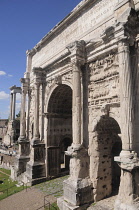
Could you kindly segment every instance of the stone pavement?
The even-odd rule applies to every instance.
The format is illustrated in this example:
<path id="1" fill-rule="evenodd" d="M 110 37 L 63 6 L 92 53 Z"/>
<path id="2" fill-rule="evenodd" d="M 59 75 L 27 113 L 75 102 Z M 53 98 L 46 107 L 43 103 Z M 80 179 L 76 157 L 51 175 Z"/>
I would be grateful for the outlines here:
<path id="1" fill-rule="evenodd" d="M 43 206 L 44 202 L 44 196 L 47 194 L 45 194 L 34 187 L 27 189 L 27 192 L 24 190 L 20 192 L 10 196 L 7 198 L 0 201 L 0 210 L 36 210 L 42 206 Z M 52 203 L 56 201 L 56 198 L 52 197 L 54 196 L 49 196 L 48 195 L 47 200 Z"/>

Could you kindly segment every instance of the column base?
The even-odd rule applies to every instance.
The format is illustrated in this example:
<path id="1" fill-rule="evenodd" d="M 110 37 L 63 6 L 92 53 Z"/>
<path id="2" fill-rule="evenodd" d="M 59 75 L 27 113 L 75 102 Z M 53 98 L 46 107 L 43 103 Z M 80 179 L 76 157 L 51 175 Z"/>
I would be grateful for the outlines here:
<path id="1" fill-rule="evenodd" d="M 60 210 L 83 210 L 88 209 L 86 208 L 90 205 L 86 204 L 85 204 L 81 206 L 75 206 L 69 203 L 68 203 L 65 201 L 63 196 L 57 199 L 57 204 Z"/>
<path id="2" fill-rule="evenodd" d="M 34 142 L 31 142 L 31 149 L 30 156 L 30 160 L 27 164 L 26 169 L 26 175 L 30 183 L 31 181 L 32 185 L 38 183 L 39 183 L 45 180 L 46 178 L 46 174 L 45 157 L 45 144 L 44 144 L 39 140 L 35 143 L 35 141 L 33 145 L 32 143 Z M 39 141 L 38 145 L 37 143 Z"/>
<path id="3" fill-rule="evenodd" d="M 87 178 L 83 179 L 72 180 L 71 177 L 63 182 L 64 196 L 64 200 L 65 200 L 69 203 L 75 206 L 81 206 L 88 203 L 93 202 L 93 189 L 91 181 Z"/>
<path id="4" fill-rule="evenodd" d="M 81 145 L 76 145 L 72 144 L 68 149 L 69 150 L 65 153 L 70 156 L 71 156 L 70 163 L 70 177 L 66 180 L 63 183 L 64 197 L 60 199 L 58 199 L 58 205 L 60 209 L 60 210 L 81 209 L 86 209 L 89 203 L 92 203 L 94 198 L 93 197 L 93 187 L 90 179 L 89 178 L 89 157 L 86 148 L 85 148 Z"/>
<path id="5" fill-rule="evenodd" d="M 30 152 L 30 143 L 31 142 L 27 141 L 27 139 L 19 137 L 18 141 L 19 143 L 19 152 L 20 156 L 29 156 Z"/>
<path id="6" fill-rule="evenodd" d="M 121 169 L 121 175 L 119 191 L 115 204 L 114 210 L 138 210 L 139 208 L 139 159 L 134 151 L 131 151 L 127 157 L 127 153 L 124 155 L 117 157 L 114 158 L 115 161 L 120 165 Z"/>
<path id="7" fill-rule="evenodd" d="M 26 169 L 26 176 L 28 180 L 31 184 L 32 185 L 33 185 L 46 181 L 46 174 L 45 163 L 32 163 L 30 160 L 27 164 Z"/>

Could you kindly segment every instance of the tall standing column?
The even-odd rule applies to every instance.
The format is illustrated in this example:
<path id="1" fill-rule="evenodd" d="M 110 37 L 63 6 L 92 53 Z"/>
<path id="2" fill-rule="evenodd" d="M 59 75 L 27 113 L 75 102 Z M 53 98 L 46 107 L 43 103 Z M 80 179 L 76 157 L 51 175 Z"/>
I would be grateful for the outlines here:
<path id="1" fill-rule="evenodd" d="M 44 100 L 45 102 L 44 98 L 44 94 L 45 90 L 44 92 L 45 88 L 44 83 L 42 83 L 41 86 L 41 95 L 40 93 L 41 97 L 40 105 L 41 109 L 41 113 L 40 116 L 41 114 L 40 119 L 40 139 L 41 141 L 44 140 Z"/>
<path id="2" fill-rule="evenodd" d="M 129 152 L 127 151 L 132 151 L 133 147 L 133 127 L 134 119 L 133 100 L 133 90 L 132 77 L 133 79 L 132 73 L 133 73 L 131 68 L 130 57 L 129 45 L 127 41 L 121 40 L 118 44 L 119 65 L 120 71 L 119 70 L 120 85 L 120 99 L 121 113 L 122 115 L 121 120 L 121 124 L 122 142 L 122 146 L 123 150 L 122 153 L 125 154 Z"/>
<path id="3" fill-rule="evenodd" d="M 29 113 L 30 115 L 30 92 L 28 89 L 27 96 L 28 94 L 27 105 L 26 118 L 26 136 L 28 140 L 29 137 L 29 128 L 30 118 Z"/>
<path id="4" fill-rule="evenodd" d="M 34 116 L 34 134 L 33 137 L 34 135 L 33 140 L 34 143 L 39 140 L 40 140 L 39 133 L 39 89 L 40 85 L 37 81 L 34 85 L 35 91 L 35 102 L 34 107 L 35 105 Z"/>
<path id="5" fill-rule="evenodd" d="M 26 111 L 25 113 L 26 101 L 26 96 L 28 87 L 27 86 L 25 82 L 25 79 L 23 78 L 20 80 L 22 84 L 22 91 L 21 100 L 21 104 L 20 119 L 20 138 L 19 136 L 20 141 L 23 140 L 27 139 L 26 138 L 26 130 L 25 132 L 26 126 L 26 119 L 25 115 Z"/>
<path id="6" fill-rule="evenodd" d="M 11 93 L 10 96 L 10 120 L 12 120 L 12 111 L 13 99 L 13 93 Z"/>
<path id="7" fill-rule="evenodd" d="M 73 139 L 73 144 L 78 145 L 82 144 L 81 143 L 81 84 L 80 67 L 80 63 L 78 61 L 74 61 L 72 64 L 73 70 L 73 100 L 72 117 L 72 123 Z"/>
<path id="8" fill-rule="evenodd" d="M 17 93 L 13 92 L 13 99 L 12 103 L 13 101 L 12 106 L 12 120 L 16 119 L 15 118 L 15 113 L 16 99 L 16 94 Z"/>

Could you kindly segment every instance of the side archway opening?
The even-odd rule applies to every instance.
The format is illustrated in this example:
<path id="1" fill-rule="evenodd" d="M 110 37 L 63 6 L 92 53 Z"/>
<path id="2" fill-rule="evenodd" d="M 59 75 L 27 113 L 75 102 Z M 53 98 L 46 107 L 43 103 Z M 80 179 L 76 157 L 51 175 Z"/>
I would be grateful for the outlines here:
<path id="1" fill-rule="evenodd" d="M 96 186 L 96 200 L 100 200 L 104 198 L 113 194 L 117 193 L 120 183 L 121 170 L 117 163 L 114 161 L 114 157 L 119 155 L 122 149 L 122 144 L 120 136 L 121 133 L 120 128 L 117 122 L 114 118 L 105 115 L 100 118 L 100 119 L 96 127 L 95 133 L 96 145 L 97 150 L 95 151 L 96 157 L 95 156 L 96 161 L 97 169 L 96 177 L 94 177 L 97 183 Z"/>

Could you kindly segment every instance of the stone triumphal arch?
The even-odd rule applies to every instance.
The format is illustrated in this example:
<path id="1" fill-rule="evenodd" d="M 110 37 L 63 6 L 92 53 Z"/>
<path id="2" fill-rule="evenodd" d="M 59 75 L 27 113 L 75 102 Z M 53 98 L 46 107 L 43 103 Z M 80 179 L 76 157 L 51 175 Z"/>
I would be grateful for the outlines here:
<path id="1" fill-rule="evenodd" d="M 24 181 L 29 181 L 34 184 L 59 175 L 69 170 L 70 174 L 69 178 L 64 182 L 64 196 L 58 199 L 58 205 L 61 210 L 78 209 L 86 209 L 89 203 L 98 201 L 110 195 L 113 191 L 117 190 L 118 196 L 115 205 L 115 209 L 138 209 L 136 202 L 139 196 L 139 95 L 139 48 L 138 44 L 139 40 L 139 0 L 83 0 L 68 16 L 57 25 L 31 50 L 27 50 L 27 67 L 24 76 L 21 80 L 22 88 L 21 115 L 19 146 L 19 154 L 16 159 L 16 163 L 12 170 L 12 178 Z"/>

